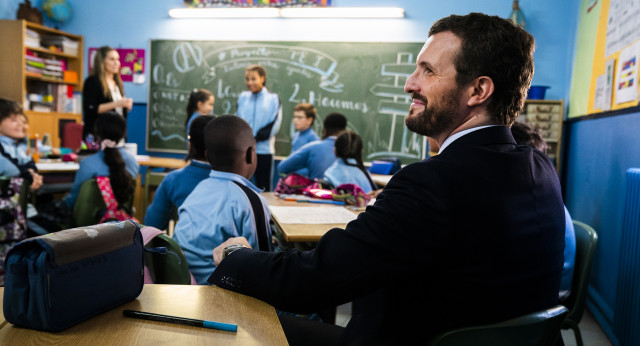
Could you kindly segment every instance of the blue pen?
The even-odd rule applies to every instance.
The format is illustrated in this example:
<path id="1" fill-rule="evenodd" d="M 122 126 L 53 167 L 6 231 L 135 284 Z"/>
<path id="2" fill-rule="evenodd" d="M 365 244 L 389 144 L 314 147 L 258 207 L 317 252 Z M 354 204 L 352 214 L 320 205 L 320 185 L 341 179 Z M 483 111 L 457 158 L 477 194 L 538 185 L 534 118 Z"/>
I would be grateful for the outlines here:
<path id="1" fill-rule="evenodd" d="M 233 332 L 237 332 L 237 325 L 211 321 L 194 319 L 172 316 L 158 314 L 131 310 L 124 310 L 123 313 L 124 316 L 148 320 L 180 324 L 194 326 Z"/>
<path id="2" fill-rule="evenodd" d="M 297 202 L 319 203 L 328 204 L 345 205 L 345 202 L 340 201 L 328 200 L 310 199 L 306 200 L 297 200 Z"/>

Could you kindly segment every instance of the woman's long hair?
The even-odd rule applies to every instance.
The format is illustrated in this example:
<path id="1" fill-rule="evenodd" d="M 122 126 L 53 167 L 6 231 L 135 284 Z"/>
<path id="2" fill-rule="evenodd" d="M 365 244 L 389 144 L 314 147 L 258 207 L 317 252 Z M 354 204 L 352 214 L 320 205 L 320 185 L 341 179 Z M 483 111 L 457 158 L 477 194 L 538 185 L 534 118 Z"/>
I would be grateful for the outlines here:
<path id="1" fill-rule="evenodd" d="M 363 143 L 362 138 L 354 132 L 349 130 L 344 132 L 336 138 L 335 145 L 336 157 L 340 158 L 346 165 L 358 167 L 364 174 L 373 189 L 378 189 L 371 179 L 362 161 Z M 347 159 L 355 159 L 356 164 L 349 163 Z"/>
<path id="2" fill-rule="evenodd" d="M 111 95 L 109 87 L 106 79 L 106 75 L 104 69 L 104 65 L 107 54 L 116 49 L 114 49 L 109 46 L 102 46 L 97 50 L 95 54 L 92 68 L 89 75 L 97 76 L 102 86 L 103 91 L 105 98 L 111 99 Z M 123 85 L 119 72 L 114 75 L 114 80 L 119 89 L 120 93 L 123 97 L 125 96 L 124 91 Z"/>
<path id="3" fill-rule="evenodd" d="M 104 161 L 109 168 L 109 175 L 112 188 L 116 199 L 121 207 L 130 201 L 135 189 L 134 178 L 127 171 L 124 161 L 118 148 L 104 148 Z M 100 143 L 104 140 L 110 140 L 117 143 L 126 135 L 126 122 L 124 118 L 115 112 L 112 111 L 100 114 L 96 122 L 95 130 Z"/>

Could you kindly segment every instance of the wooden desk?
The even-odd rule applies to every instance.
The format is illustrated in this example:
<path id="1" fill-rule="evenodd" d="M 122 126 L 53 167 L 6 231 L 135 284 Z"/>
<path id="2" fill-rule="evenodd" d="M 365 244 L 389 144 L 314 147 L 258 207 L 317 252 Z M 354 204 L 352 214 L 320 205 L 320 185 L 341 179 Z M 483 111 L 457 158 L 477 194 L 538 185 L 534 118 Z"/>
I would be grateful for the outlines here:
<path id="1" fill-rule="evenodd" d="M 139 165 L 147 167 L 145 177 L 145 184 L 148 180 L 148 176 L 151 171 L 151 168 L 160 168 L 179 169 L 188 165 L 188 162 L 183 159 L 169 158 L 155 157 L 143 155 L 139 155 L 136 157 Z M 145 205 L 144 200 L 144 190 L 141 184 L 141 177 L 137 176 L 134 198 L 135 215 L 134 216 L 142 222 L 148 205 Z"/>
<path id="2" fill-rule="evenodd" d="M 377 184 L 379 188 L 381 188 L 385 187 L 393 176 L 393 175 L 374 174 L 370 174 L 371 177 L 373 181 Z"/>
<path id="3" fill-rule="evenodd" d="M 146 285 L 137 299 L 94 317 L 61 332 L 51 333 L 16 327 L 8 323 L 0 330 L 0 344 L 5 345 L 158 345 L 162 344 L 185 345 L 288 345 L 285 336 L 273 307 L 259 300 L 213 286 L 179 285 Z M 126 309 L 137 310 L 155 313 L 238 324 L 238 333 L 168 323 L 135 319 L 123 316 L 122 311 Z"/>
<path id="4" fill-rule="evenodd" d="M 346 223 L 314 224 L 288 224 L 279 222 L 277 218 L 272 215 L 272 218 L 281 231 L 284 238 L 287 242 L 316 242 L 329 230 L 336 227 L 342 228 L 346 228 Z M 263 195 L 267 201 L 268 206 L 314 207 L 324 207 L 331 206 L 337 208 L 344 208 L 344 206 L 327 204 L 301 203 L 289 201 L 285 201 L 277 196 L 272 192 L 265 192 L 261 194 Z M 359 211 L 351 211 L 356 215 L 360 213 Z"/>

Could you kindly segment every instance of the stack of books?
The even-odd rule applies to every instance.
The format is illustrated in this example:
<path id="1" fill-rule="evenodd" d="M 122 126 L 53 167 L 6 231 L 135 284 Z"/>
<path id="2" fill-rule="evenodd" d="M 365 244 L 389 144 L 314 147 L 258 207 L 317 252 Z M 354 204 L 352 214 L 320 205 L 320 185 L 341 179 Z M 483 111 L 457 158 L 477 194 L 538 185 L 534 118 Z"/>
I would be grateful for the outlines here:
<path id="1" fill-rule="evenodd" d="M 65 36 L 57 35 L 46 35 L 48 36 L 43 36 L 41 41 L 43 46 L 51 48 L 51 47 L 55 47 L 59 51 L 72 55 L 78 55 L 78 50 L 79 42 L 71 39 Z"/>
<path id="2" fill-rule="evenodd" d="M 26 29 L 26 34 L 24 38 L 24 45 L 28 47 L 39 48 L 41 47 L 40 38 L 40 37 L 39 33 L 35 31 L 30 29 Z"/>
<path id="3" fill-rule="evenodd" d="M 38 77 L 42 77 L 45 70 L 45 60 L 36 56 L 27 54 L 26 57 L 26 71 L 29 75 Z"/>
<path id="4" fill-rule="evenodd" d="M 41 75 L 46 78 L 62 80 L 64 75 L 65 68 L 65 64 L 64 60 L 48 59 L 44 59 L 45 66 L 44 70 Z"/>

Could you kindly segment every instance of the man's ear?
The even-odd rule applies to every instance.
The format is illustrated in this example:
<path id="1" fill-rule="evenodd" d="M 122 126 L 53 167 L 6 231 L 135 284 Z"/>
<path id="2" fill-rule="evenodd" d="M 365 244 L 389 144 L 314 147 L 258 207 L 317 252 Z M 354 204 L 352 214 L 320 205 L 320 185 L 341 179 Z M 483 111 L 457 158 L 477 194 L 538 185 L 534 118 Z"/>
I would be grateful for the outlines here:
<path id="1" fill-rule="evenodd" d="M 245 160 L 246 164 L 252 164 L 252 162 L 253 154 L 252 156 L 253 146 L 250 146 L 246 151 L 245 156 Z"/>
<path id="2" fill-rule="evenodd" d="M 471 94 L 467 102 L 467 106 L 475 106 L 480 105 L 487 102 L 492 95 L 495 87 L 493 81 L 490 77 L 484 76 L 480 76 L 471 82 L 470 86 L 471 90 Z"/>

